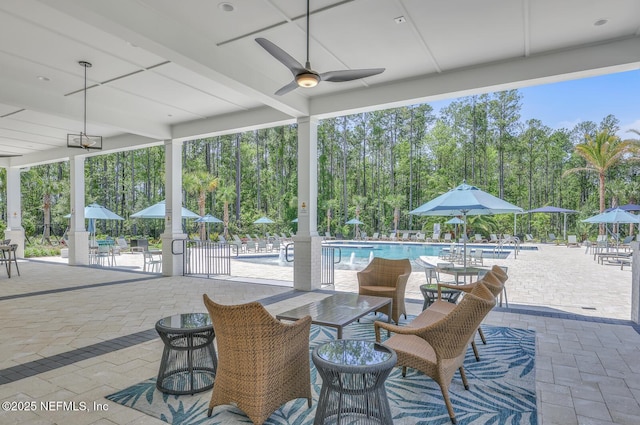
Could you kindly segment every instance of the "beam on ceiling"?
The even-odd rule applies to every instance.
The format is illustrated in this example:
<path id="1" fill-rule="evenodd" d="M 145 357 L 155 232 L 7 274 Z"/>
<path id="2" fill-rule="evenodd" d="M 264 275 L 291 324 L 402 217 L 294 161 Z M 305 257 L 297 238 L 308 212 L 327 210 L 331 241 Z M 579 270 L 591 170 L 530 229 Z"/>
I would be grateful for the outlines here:
<path id="1" fill-rule="evenodd" d="M 584 46 L 515 60 L 492 63 L 481 66 L 387 84 L 317 97 L 311 99 L 311 115 L 323 118 L 390 108 L 505 90 L 620 72 L 640 69 L 640 36 L 594 45 Z"/>
<path id="2" fill-rule="evenodd" d="M 177 27 L 174 20 L 141 3 L 127 2 L 127 12 L 123 12 L 121 3 L 104 1 L 92 2 L 73 0 L 41 0 L 51 7 L 59 11 L 109 33 L 116 35 L 144 49 L 198 74 L 224 85 L 242 94 L 293 117 L 308 116 L 308 98 L 298 93 L 294 93 L 285 97 L 268 94 L 276 91 L 280 86 L 261 72 L 247 64 L 238 62 L 234 57 L 215 45 L 214 41 L 205 38 L 187 28 Z"/>

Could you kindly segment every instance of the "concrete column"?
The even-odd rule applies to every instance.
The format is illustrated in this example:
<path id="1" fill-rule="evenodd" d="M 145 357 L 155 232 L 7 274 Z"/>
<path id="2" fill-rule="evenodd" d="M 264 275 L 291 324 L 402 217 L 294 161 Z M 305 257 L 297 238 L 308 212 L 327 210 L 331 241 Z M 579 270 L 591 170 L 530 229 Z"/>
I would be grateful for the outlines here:
<path id="1" fill-rule="evenodd" d="M 294 276 L 294 289 L 308 291 L 320 288 L 321 270 L 321 248 L 322 238 L 318 235 L 317 226 L 317 119 L 312 117 L 298 118 L 298 232 L 293 239 L 295 243 Z"/>
<path id="2" fill-rule="evenodd" d="M 70 157 L 70 200 L 71 212 L 69 238 L 69 265 L 89 265 L 89 233 L 85 227 L 85 218 L 84 214 L 85 202 L 85 188 L 84 167 L 85 155 L 79 155 Z"/>
<path id="3" fill-rule="evenodd" d="M 635 241 L 631 243 L 631 248 L 633 252 L 632 257 L 632 281 L 631 320 L 640 325 L 640 242 Z"/>
<path id="4" fill-rule="evenodd" d="M 5 239 L 11 239 L 11 244 L 19 244 L 16 253 L 16 257 L 24 258 L 24 246 L 25 234 L 24 229 L 21 224 L 21 173 L 19 168 L 15 167 L 11 167 L 7 169 L 7 177 L 6 181 L 7 191 L 7 227 L 5 230 Z"/>
<path id="5" fill-rule="evenodd" d="M 165 228 L 164 232 L 161 236 L 162 240 L 163 261 L 162 274 L 165 276 L 178 276 L 183 274 L 183 255 L 172 255 L 172 246 L 173 240 L 179 240 L 186 239 L 187 235 L 182 230 L 182 218 L 181 214 L 182 204 L 182 142 L 169 140 L 165 141 L 165 174 L 166 178 L 165 185 L 166 198 L 165 203 L 166 208 L 165 219 Z M 176 251 L 181 252 L 181 245 L 176 244 Z"/>

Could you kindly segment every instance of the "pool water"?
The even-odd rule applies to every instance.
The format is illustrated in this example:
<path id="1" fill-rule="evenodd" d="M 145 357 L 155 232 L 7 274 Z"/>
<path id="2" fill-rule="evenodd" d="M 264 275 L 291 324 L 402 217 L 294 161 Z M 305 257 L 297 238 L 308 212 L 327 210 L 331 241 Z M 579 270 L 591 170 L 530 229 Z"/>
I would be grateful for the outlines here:
<path id="1" fill-rule="evenodd" d="M 386 243 L 362 241 L 341 241 L 339 242 L 324 243 L 323 246 L 330 246 L 336 248 L 334 252 L 335 265 L 336 269 L 359 269 L 364 267 L 369 263 L 369 259 L 374 256 L 391 259 L 409 258 L 415 270 L 421 270 L 423 266 L 415 261 L 421 256 L 438 256 L 442 248 L 449 248 L 450 244 L 395 243 Z M 278 253 L 273 253 L 262 256 L 240 257 L 236 259 L 249 262 L 293 267 L 293 263 L 284 261 Z M 513 246 L 505 246 L 498 252 L 494 251 L 495 246 L 486 244 L 466 244 L 469 249 L 483 249 L 483 258 L 506 258 L 513 250 Z M 521 246 L 520 250 L 537 250 L 536 246 Z"/>
<path id="2" fill-rule="evenodd" d="M 369 259 L 371 255 L 391 259 L 396 259 L 407 258 L 411 260 L 415 260 L 422 256 L 438 256 L 443 248 L 449 248 L 450 244 L 391 243 L 361 242 L 341 242 L 332 243 L 325 243 L 324 246 L 331 246 L 339 248 L 343 260 L 349 259 L 353 256 L 358 259 Z M 506 258 L 513 249 L 513 246 L 503 246 L 500 251 L 494 252 L 494 245 L 480 244 L 466 244 L 467 248 L 476 249 L 483 249 L 483 258 Z M 537 249 L 537 247 L 530 246 L 524 247 L 521 246 L 520 249 Z"/>

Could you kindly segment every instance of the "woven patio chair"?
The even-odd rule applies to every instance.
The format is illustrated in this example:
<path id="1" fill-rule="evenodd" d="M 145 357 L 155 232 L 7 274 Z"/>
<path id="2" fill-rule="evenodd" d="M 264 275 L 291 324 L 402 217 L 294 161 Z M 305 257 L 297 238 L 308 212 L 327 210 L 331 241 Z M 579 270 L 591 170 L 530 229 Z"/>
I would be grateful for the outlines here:
<path id="1" fill-rule="evenodd" d="M 397 324 L 402 313 L 406 318 L 405 295 L 406 285 L 411 273 L 411 262 L 407 259 L 399 259 L 397 260 L 374 257 L 370 264 L 363 270 L 357 273 L 360 295 L 378 296 L 392 298 L 391 317 Z M 382 312 L 389 315 L 389 306 L 385 306 L 375 312 Z"/>
<path id="2" fill-rule="evenodd" d="M 397 365 L 402 367 L 402 373 L 405 378 L 407 367 L 413 368 L 427 375 L 437 382 L 440 387 L 452 424 L 456 424 L 455 414 L 449 396 L 448 389 L 455 373 L 458 369 L 465 389 L 469 389 L 463 365 L 467 347 L 472 339 L 476 330 L 484 318 L 495 305 L 495 297 L 487 288 L 480 284 L 460 301 L 451 312 L 436 322 L 420 328 L 416 328 L 405 326 L 398 326 L 378 321 L 375 322 L 376 341 L 380 342 L 380 328 L 388 330 L 394 333 L 389 339 L 383 342 L 384 345 L 395 350 L 398 358 Z"/>
<path id="3" fill-rule="evenodd" d="M 311 317 L 307 316 L 293 323 L 282 323 L 274 318 L 260 303 L 255 302 L 239 305 L 221 305 L 214 302 L 205 294 L 203 299 L 212 321 L 217 342 L 218 360 L 217 370 L 207 416 L 211 416 L 213 408 L 220 405 L 233 404 L 243 411 L 255 425 L 261 425 L 284 403 L 297 398 L 306 398 L 311 408 L 311 392 L 309 342 Z"/>

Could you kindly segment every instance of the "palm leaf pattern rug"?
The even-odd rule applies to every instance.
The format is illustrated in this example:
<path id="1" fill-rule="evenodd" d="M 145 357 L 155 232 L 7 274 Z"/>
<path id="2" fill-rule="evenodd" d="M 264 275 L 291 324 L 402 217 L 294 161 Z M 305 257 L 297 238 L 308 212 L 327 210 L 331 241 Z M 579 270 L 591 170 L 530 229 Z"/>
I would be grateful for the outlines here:
<path id="1" fill-rule="evenodd" d="M 483 345 L 476 337 L 482 361 L 477 363 L 470 348 L 465 359 L 465 367 L 471 390 L 465 390 L 457 373 L 449 389 L 458 424 L 464 425 L 537 424 L 535 381 L 535 332 L 529 330 L 483 325 L 482 328 L 487 338 L 487 345 Z M 155 389 L 155 377 L 110 395 L 107 399 L 143 412 L 171 424 L 190 425 L 226 425 L 251 423 L 242 411 L 232 406 L 217 406 L 209 419 L 206 415 L 211 392 L 207 391 L 199 394 L 178 396 L 164 394 Z M 401 377 L 401 368 L 395 368 L 385 383 L 395 424 L 420 425 L 451 424 L 438 386 L 434 381 L 417 371 L 409 369 L 406 378 Z M 294 400 L 285 404 L 268 419 L 267 425 L 309 425 L 313 422 L 322 381 L 311 361 L 311 375 L 313 402 L 309 410 L 305 399 Z M 344 328 L 344 338 L 375 340 L 372 315 Z M 334 339 L 336 334 L 334 329 L 312 325 L 310 339 L 310 351 L 319 344 Z"/>

